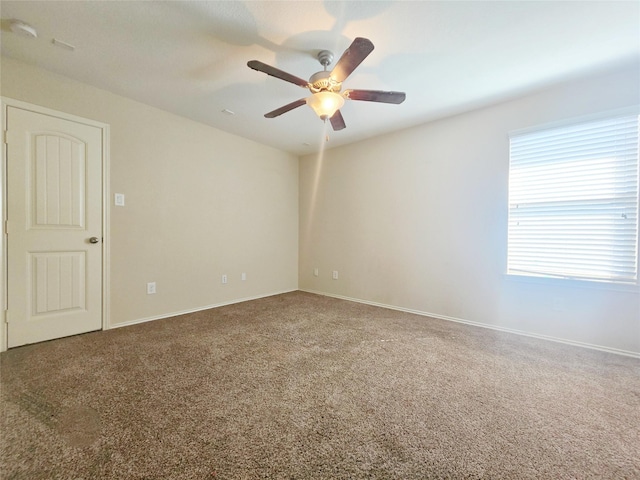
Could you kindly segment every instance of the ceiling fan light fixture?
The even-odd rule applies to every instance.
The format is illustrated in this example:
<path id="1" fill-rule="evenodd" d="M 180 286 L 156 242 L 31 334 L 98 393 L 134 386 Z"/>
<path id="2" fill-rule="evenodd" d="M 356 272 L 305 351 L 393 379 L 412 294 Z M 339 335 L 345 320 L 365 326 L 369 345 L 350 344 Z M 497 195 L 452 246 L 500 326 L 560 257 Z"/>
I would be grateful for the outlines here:
<path id="1" fill-rule="evenodd" d="M 335 113 L 338 110 L 343 106 L 345 101 L 342 95 L 333 92 L 325 91 L 315 93 L 306 99 L 306 102 L 322 120 L 326 120 L 332 117 Z"/>

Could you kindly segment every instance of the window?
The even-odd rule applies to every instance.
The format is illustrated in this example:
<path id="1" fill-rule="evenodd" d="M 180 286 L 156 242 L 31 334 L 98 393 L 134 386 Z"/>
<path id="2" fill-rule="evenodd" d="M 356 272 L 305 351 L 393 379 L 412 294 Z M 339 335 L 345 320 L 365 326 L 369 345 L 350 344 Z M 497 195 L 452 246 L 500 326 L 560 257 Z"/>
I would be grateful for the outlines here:
<path id="1" fill-rule="evenodd" d="M 638 203 L 639 165 L 638 154 L 639 116 L 635 113 L 565 126 L 511 134 L 510 141 L 508 251 L 508 274 L 568 278 L 586 280 L 636 284 L 638 280 Z"/>

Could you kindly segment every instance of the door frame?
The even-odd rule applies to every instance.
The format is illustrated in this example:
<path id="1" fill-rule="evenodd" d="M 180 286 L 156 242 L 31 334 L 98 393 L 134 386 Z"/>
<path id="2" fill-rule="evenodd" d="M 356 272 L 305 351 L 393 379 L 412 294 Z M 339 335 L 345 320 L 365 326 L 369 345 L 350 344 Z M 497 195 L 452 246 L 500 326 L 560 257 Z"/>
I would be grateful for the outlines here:
<path id="1" fill-rule="evenodd" d="M 0 352 L 7 351 L 8 335 L 8 325 L 6 321 L 8 300 L 8 272 L 7 261 L 8 257 L 6 223 L 7 219 L 7 152 L 6 129 L 8 108 L 13 107 L 99 128 L 102 134 L 102 221 L 103 241 L 101 245 L 102 255 L 102 330 L 110 329 L 109 295 L 110 261 L 110 186 L 109 182 L 110 176 L 110 125 L 70 114 L 6 97 L 0 97 L 1 112 L 2 142 L 0 165 L 0 209 L 2 213 L 2 235 L 0 235 L 1 264 L 0 271 L 2 278 L 0 296 Z"/>

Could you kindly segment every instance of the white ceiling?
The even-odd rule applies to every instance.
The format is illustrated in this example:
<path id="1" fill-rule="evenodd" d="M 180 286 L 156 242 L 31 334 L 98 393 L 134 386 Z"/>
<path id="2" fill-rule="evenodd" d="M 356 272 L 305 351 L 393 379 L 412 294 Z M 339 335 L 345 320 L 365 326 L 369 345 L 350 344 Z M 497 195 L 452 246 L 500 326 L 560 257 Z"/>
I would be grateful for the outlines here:
<path id="1" fill-rule="evenodd" d="M 325 125 L 306 105 L 273 119 L 265 119 L 263 114 L 309 94 L 305 89 L 247 68 L 247 61 L 256 59 L 304 79 L 322 69 L 315 56 L 320 49 L 333 50 L 336 61 L 355 37 L 367 37 L 376 48 L 344 83 L 344 88 L 406 91 L 407 99 L 401 106 L 349 100 L 342 109 L 347 128 L 336 133 L 328 129 L 330 148 L 499 101 L 580 75 L 623 63 L 640 62 L 640 1 L 351 1 L 345 2 L 323 1 L 13 1 L 1 0 L 2 54 L 271 146 L 298 154 L 316 152 L 325 140 Z M 8 19 L 21 19 L 39 32 L 37 40 L 13 34 L 8 27 Z M 52 45 L 53 37 L 77 47 L 74 52 Z"/>

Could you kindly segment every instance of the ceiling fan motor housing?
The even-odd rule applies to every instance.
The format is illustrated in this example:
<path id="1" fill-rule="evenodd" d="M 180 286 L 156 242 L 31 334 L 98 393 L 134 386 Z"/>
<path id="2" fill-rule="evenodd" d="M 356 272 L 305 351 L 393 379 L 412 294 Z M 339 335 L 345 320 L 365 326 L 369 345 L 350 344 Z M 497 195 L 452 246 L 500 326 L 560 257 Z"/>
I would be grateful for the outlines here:
<path id="1" fill-rule="evenodd" d="M 331 77 L 331 73 L 327 71 L 321 71 L 312 75 L 309 80 L 309 89 L 314 93 L 324 91 L 328 91 L 336 93 L 340 92 L 342 83 L 337 81 Z"/>

